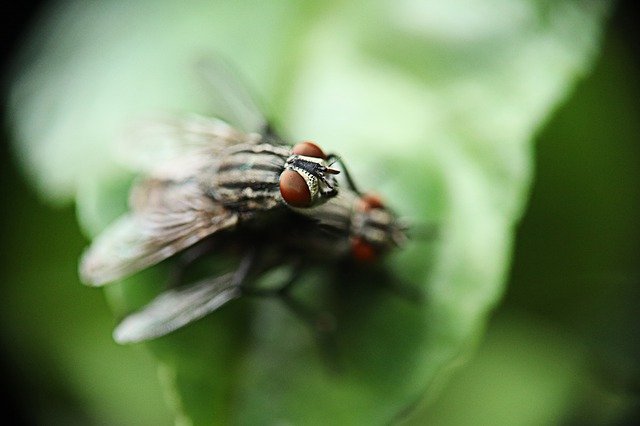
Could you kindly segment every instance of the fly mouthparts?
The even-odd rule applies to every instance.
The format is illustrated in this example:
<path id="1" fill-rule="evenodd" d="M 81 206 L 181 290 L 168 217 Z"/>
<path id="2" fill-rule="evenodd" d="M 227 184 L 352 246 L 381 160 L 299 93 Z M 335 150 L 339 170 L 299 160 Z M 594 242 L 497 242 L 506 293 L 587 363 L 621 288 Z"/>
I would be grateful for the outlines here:
<path id="1" fill-rule="evenodd" d="M 340 173 L 340 170 L 334 169 L 329 166 L 327 166 L 324 171 L 329 174 L 336 175 Z"/>

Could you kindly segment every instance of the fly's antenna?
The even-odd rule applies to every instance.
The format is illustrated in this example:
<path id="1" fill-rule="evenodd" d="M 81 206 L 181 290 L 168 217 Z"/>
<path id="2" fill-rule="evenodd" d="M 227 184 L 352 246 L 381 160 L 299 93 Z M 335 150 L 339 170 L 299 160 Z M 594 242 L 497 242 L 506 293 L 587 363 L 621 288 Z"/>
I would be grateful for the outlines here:
<path id="1" fill-rule="evenodd" d="M 357 194 L 362 196 L 362 192 L 358 190 L 356 185 L 349 172 L 341 157 L 332 153 L 327 155 L 327 161 L 330 167 L 337 163 L 342 168 L 342 172 L 344 176 L 349 188 Z"/>

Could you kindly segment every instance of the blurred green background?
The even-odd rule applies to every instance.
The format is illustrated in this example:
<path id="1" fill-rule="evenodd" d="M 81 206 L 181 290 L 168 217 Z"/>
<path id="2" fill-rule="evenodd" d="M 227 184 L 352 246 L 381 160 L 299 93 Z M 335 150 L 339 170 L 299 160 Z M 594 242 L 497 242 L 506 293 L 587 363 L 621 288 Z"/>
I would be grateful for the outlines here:
<path id="1" fill-rule="evenodd" d="M 557 112 L 537 137 L 535 179 L 526 213 L 517 231 L 517 241 L 506 296 L 491 321 L 486 338 L 475 358 L 447 385 L 435 406 L 424 409 L 424 418 L 431 424 L 566 424 L 570 425 L 635 424 L 640 420 L 640 179 L 640 66 L 636 41 L 637 30 L 627 4 L 623 3 L 611 23 L 600 56 L 591 74 L 579 84 L 571 97 Z"/>
<path id="2" fill-rule="evenodd" d="M 638 418 L 640 399 L 640 228 L 640 61 L 631 1 L 618 3 L 593 72 L 584 79 L 538 135 L 535 150 L 535 181 L 525 216 L 520 223 L 506 297 L 495 312 L 477 352 L 448 382 L 442 383 L 441 393 L 431 405 L 422 407 L 407 423 L 452 425 L 633 424 Z M 116 346 L 109 335 L 115 322 L 101 292 L 81 286 L 76 277 L 76 260 L 87 241 L 79 232 L 73 206 L 55 209 L 41 203 L 16 168 L 9 146 L 3 141 L 0 150 L 0 184 L 2 199 L 0 278 L 0 358 L 6 388 L 13 390 L 5 401 L 4 415 L 15 416 L 24 424 L 171 424 L 173 419 L 164 405 L 157 372 L 149 354 L 138 348 Z M 3 58 L 12 55 L 16 38 L 31 15 L 27 10 L 14 20 L 14 31 L 8 35 Z"/>

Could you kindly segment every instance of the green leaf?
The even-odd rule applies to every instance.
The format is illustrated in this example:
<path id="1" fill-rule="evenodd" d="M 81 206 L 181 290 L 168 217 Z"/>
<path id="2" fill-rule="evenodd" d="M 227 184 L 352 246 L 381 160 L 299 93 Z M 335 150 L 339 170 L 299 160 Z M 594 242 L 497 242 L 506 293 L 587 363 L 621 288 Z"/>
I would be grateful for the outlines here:
<path id="1" fill-rule="evenodd" d="M 437 387 L 480 337 L 487 315 L 503 294 L 515 226 L 525 205 L 531 176 L 532 140 L 535 132 L 591 64 L 607 9 L 602 2 L 500 0 L 329 2 L 317 7 L 303 2 L 189 2 L 189 6 L 168 0 L 159 2 L 64 3 L 34 39 L 30 60 L 14 82 L 11 100 L 18 152 L 28 173 L 47 198 L 63 201 L 77 196 L 79 219 L 92 234 L 106 225 L 123 207 L 126 194 L 121 183 L 130 179 L 111 154 L 112 142 L 131 117 L 156 110 L 208 113 L 212 101 L 189 72 L 189 66 L 202 52 L 215 51 L 231 58 L 267 102 L 276 121 L 295 139 L 312 139 L 342 155 L 361 187 L 381 193 L 398 212 L 419 224 L 438 224 L 438 238 L 414 241 L 386 262 L 386 270 L 348 271 L 317 270 L 306 274 L 296 293 L 332 310 L 336 316 L 336 369 L 311 331 L 276 300 L 239 300 L 195 324 L 147 345 L 158 361 L 166 392 L 179 423 L 229 423 L 358 424 L 389 423 L 419 399 L 435 397 Z M 140 305 L 157 292 L 166 271 L 156 268 L 110 288 L 108 294 L 119 316 Z M 422 305 L 392 294 L 381 285 L 399 281 L 421 288 L 427 299 Z"/>
<path id="2" fill-rule="evenodd" d="M 586 358 L 583 348 L 573 340 L 573 336 L 558 332 L 557 328 L 521 314 L 508 313 L 497 316 L 475 356 L 451 381 L 437 403 L 423 409 L 422 415 L 410 419 L 402 426 L 417 426 L 426 424 L 453 425 L 475 424 L 522 425 L 556 424 L 568 417 L 567 408 L 573 408 L 576 400 L 576 389 L 588 388 L 590 381 Z M 593 424 L 612 424 L 616 422 L 595 420 Z"/>

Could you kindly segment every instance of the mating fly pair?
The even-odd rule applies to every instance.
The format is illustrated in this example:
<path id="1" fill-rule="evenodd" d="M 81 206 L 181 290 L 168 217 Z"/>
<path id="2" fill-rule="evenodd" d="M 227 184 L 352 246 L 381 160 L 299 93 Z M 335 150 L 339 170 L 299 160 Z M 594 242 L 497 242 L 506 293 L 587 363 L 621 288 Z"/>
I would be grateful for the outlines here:
<path id="1" fill-rule="evenodd" d="M 177 254 L 195 250 L 194 245 L 220 250 L 239 246 L 244 255 L 236 271 L 170 289 L 124 320 L 113 333 L 119 343 L 142 341 L 161 336 L 204 316 L 231 300 L 253 292 L 249 281 L 274 268 L 291 263 L 301 265 L 351 257 L 358 260 L 371 261 L 405 240 L 405 228 L 377 197 L 359 194 L 344 167 L 348 187 L 339 187 L 335 175 L 340 172 L 331 166 L 339 159 L 334 155 L 327 155 L 312 142 L 303 142 L 291 147 L 272 132 L 260 110 L 222 64 L 208 61 L 201 69 L 211 87 L 226 103 L 232 118 L 242 131 L 221 120 L 200 117 L 170 118 L 139 126 L 129 134 L 123 158 L 143 175 L 131 188 L 130 210 L 98 236 L 80 260 L 80 275 L 85 284 L 98 286 L 130 275 Z M 277 292 L 281 295 L 293 283 L 293 278 Z"/>

